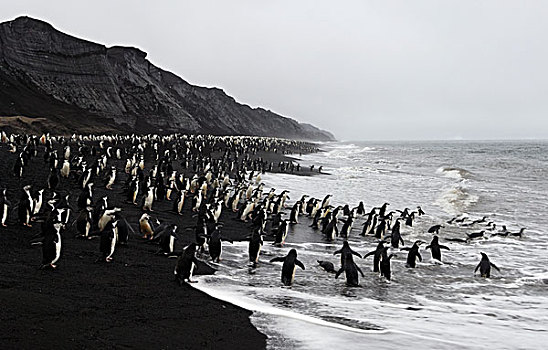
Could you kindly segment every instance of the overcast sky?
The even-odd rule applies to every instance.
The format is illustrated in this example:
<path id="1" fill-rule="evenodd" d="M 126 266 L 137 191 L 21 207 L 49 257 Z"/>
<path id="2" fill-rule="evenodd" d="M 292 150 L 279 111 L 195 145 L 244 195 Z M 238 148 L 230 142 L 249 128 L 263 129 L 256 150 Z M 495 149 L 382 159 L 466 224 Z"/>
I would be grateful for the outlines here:
<path id="1" fill-rule="evenodd" d="M 47 21 L 61 31 L 109 46 L 117 45 L 134 46 L 148 53 L 148 59 L 154 64 L 177 74 L 192 84 L 220 87 L 239 102 L 262 107 L 333 132 L 339 140 L 488 139 L 548 139 L 548 1 L 408 1 L 296 1 L 259 0 L 203 1 L 88 1 L 31 1 L 20 0 L 2 3 L 1 21 L 11 20 L 23 14 Z"/>

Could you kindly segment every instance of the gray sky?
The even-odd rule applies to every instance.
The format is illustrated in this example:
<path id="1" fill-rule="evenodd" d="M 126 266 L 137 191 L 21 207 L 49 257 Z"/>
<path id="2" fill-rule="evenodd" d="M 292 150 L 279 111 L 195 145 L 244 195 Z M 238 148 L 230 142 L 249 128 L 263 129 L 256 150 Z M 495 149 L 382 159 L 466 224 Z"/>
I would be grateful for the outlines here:
<path id="1" fill-rule="evenodd" d="M 192 84 L 221 87 L 239 102 L 262 107 L 333 132 L 339 140 L 487 139 L 548 138 L 548 1 L 407 1 L 295 1 L 222 0 L 216 1 L 88 1 L 31 1 L 19 0 L 2 3 L 1 21 L 11 20 L 20 15 L 26 15 L 47 21 L 61 31 L 109 46 L 117 45 L 134 46 L 148 53 L 148 59 L 154 64 L 177 74 Z"/>

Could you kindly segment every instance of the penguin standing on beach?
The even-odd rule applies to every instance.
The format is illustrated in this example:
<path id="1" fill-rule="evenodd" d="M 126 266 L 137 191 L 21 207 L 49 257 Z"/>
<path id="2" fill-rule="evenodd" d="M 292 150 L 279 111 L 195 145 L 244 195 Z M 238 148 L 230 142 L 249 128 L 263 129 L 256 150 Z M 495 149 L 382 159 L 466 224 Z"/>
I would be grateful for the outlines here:
<path id="1" fill-rule="evenodd" d="M 174 272 L 176 279 L 181 286 L 183 282 L 194 283 L 196 282 L 191 280 L 194 268 L 197 263 L 198 265 L 198 260 L 195 255 L 196 253 L 196 243 L 192 243 L 186 247 L 181 256 L 178 258 Z"/>
<path id="2" fill-rule="evenodd" d="M 42 244 L 42 262 L 41 269 L 54 269 L 58 266 L 56 264 L 60 257 L 61 253 L 61 236 L 60 231 L 63 225 L 57 222 L 51 226 L 49 226 L 44 233 L 44 236 Z"/>
<path id="3" fill-rule="evenodd" d="M 78 234 L 79 232 L 79 237 L 88 238 L 90 233 L 93 221 L 92 214 L 92 208 L 90 207 L 86 207 L 85 209 L 81 210 L 79 214 L 76 219 L 76 227 Z"/>
<path id="4" fill-rule="evenodd" d="M 295 249 L 291 249 L 288 254 L 284 257 L 277 257 L 270 260 L 270 262 L 283 262 L 281 278 L 282 282 L 285 286 L 289 286 L 293 284 L 295 275 L 296 266 L 298 266 L 305 271 L 305 267 L 303 263 L 297 259 L 297 252 Z"/>
<path id="5" fill-rule="evenodd" d="M 7 192 L 6 188 L 1 190 L 0 203 L 1 220 L 1 224 L 4 228 L 5 227 L 7 226 L 6 222 L 8 217 L 8 214 L 11 208 L 11 203 L 8 199 L 7 196 Z"/>
<path id="6" fill-rule="evenodd" d="M 108 263 L 112 261 L 112 257 L 114 253 L 117 242 L 118 235 L 117 230 L 117 220 L 109 224 L 110 229 L 106 230 L 101 233 L 100 242 L 100 251 L 102 255 L 99 261 Z"/>
<path id="7" fill-rule="evenodd" d="M 34 202 L 30 192 L 31 187 L 32 186 L 28 185 L 23 188 L 23 192 L 20 199 L 18 206 L 18 214 L 19 222 L 25 226 L 30 227 L 30 219 L 33 213 L 33 206 Z"/>
<path id="8" fill-rule="evenodd" d="M 263 244 L 263 232 L 260 227 L 253 231 L 250 241 L 248 250 L 249 256 L 249 261 L 252 263 L 253 267 L 256 267 Z"/>
<path id="9" fill-rule="evenodd" d="M 286 238 L 288 233 L 289 225 L 289 221 L 288 219 L 285 219 L 281 220 L 280 224 L 276 232 L 275 239 L 273 244 L 279 246 L 283 246 L 285 243 Z"/>

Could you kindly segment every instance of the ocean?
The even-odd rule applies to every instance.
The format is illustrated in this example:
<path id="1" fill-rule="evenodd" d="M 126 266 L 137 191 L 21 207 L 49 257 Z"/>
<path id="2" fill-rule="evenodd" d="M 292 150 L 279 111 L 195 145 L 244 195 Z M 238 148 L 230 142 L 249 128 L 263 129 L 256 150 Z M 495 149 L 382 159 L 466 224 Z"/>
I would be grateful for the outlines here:
<path id="1" fill-rule="evenodd" d="M 264 174 L 265 189 L 290 190 L 286 212 L 304 194 L 321 199 L 332 193 L 331 204 L 356 206 L 362 200 L 367 211 L 388 201 L 388 210 L 415 209 L 420 205 L 426 214 L 416 217 L 412 227 L 402 225 L 401 233 L 407 248 L 416 240 L 431 241 L 433 235 L 426 230 L 433 225 L 444 224 L 439 234 L 440 242 L 451 249 L 442 251 L 442 263 L 432 259 L 429 250 L 420 249 L 423 260 L 414 268 L 405 267 L 407 252 L 392 248 L 392 281 L 387 281 L 372 270 L 372 258 L 354 260 L 364 273 L 359 287 L 346 287 L 344 273 L 338 279 L 318 266 L 316 260 L 327 260 L 339 267 L 341 258 L 332 254 L 342 246 L 342 238 L 327 243 L 321 233 L 310 228 L 311 219 L 300 215 L 299 223 L 291 227 L 284 247 L 278 248 L 265 241 L 258 268 L 251 269 L 248 262 L 247 241 L 224 245 L 223 258 L 215 275 L 199 277 L 195 287 L 209 294 L 253 311 L 252 322 L 269 337 L 268 349 L 324 349 L 333 346 L 346 349 L 370 347 L 385 349 L 411 346 L 416 349 L 543 349 L 548 342 L 548 238 L 546 229 L 548 221 L 548 141 L 438 141 L 432 142 L 344 142 L 319 144 L 322 152 L 301 156 L 297 161 L 304 167 L 323 165 L 324 175 L 308 177 L 286 174 Z M 280 280 L 281 263 L 268 263 L 273 257 L 285 255 L 294 247 L 307 270 L 297 269 L 292 287 L 283 287 Z M 362 255 L 375 249 L 377 241 L 373 236 L 359 236 L 365 217 L 357 216 L 349 240 L 351 247 Z M 500 271 L 493 270 L 489 280 L 474 274 L 474 269 L 481 259 L 480 252 L 485 252 Z M 447 241 L 448 238 L 466 238 L 466 234 L 485 230 L 484 237 L 466 243 Z M 446 222 L 455 217 L 467 217 L 465 223 L 485 217 L 487 221 L 469 226 Z M 508 236 L 493 236 L 504 224 L 511 233 L 526 228 L 522 237 Z M 495 231 L 486 225 L 490 220 L 496 224 Z"/>

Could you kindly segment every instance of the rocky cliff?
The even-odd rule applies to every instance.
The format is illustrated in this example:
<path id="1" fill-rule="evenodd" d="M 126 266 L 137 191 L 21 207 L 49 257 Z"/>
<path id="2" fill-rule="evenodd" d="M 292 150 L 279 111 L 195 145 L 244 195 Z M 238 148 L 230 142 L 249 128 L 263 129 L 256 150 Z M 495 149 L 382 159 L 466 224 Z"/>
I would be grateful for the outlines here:
<path id="1" fill-rule="evenodd" d="M 301 124 L 294 120 L 260 108 L 253 108 L 239 103 L 219 89 L 194 86 L 174 74 L 156 67 L 146 59 L 146 53 L 131 47 L 107 47 L 62 33 L 47 23 L 27 17 L 20 17 L 14 20 L 0 24 L 0 118 L 0 126 L 27 128 L 36 131 L 54 128 L 59 132 L 160 132 L 210 133 L 220 135 L 253 135 L 315 140 L 333 140 L 332 134 L 307 124 Z"/>

